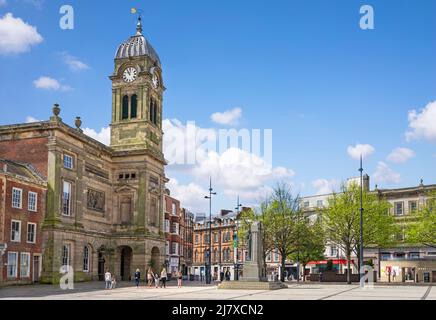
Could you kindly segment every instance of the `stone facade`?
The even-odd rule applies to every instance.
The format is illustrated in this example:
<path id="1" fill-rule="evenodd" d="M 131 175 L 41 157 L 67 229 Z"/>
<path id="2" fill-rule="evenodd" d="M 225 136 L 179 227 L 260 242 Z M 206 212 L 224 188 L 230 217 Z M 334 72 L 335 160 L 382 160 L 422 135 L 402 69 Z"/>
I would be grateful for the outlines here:
<path id="1" fill-rule="evenodd" d="M 162 97 L 164 89 L 160 65 L 153 50 L 136 50 L 130 56 L 116 55 L 114 72 L 110 78 L 113 84 L 112 121 L 111 126 L 111 146 L 106 146 L 84 134 L 80 128 L 80 122 L 76 121 L 77 128 L 73 128 L 64 123 L 60 117 L 60 109 L 57 104 L 53 109 L 53 115 L 48 121 L 7 126 L 0 126 L 0 156 L 31 164 L 47 179 L 47 206 L 42 227 L 43 253 L 41 283 L 57 283 L 62 275 L 59 271 L 64 264 L 73 267 L 76 282 L 101 279 L 107 268 L 120 280 L 129 280 L 137 267 L 144 272 L 151 264 L 161 268 L 165 261 L 164 214 L 164 193 L 166 180 L 164 169 L 166 164 L 162 151 Z M 146 41 L 142 34 L 142 27 L 139 20 L 136 35 L 128 40 L 140 44 Z M 125 46 L 124 42 L 119 49 Z"/>

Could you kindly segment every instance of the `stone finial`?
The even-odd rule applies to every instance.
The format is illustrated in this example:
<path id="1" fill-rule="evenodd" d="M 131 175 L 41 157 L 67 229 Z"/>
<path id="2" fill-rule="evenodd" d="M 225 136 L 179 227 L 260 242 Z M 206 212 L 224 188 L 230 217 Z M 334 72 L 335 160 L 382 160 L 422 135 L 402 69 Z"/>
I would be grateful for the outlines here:
<path id="1" fill-rule="evenodd" d="M 80 127 L 81 127 L 82 123 L 81 117 L 76 117 L 75 121 L 75 125 L 77 129 L 77 130 L 82 131 Z"/>
<path id="2" fill-rule="evenodd" d="M 59 104 L 56 103 L 56 105 L 55 103 L 52 109 L 53 115 L 57 117 L 59 116 L 61 110 Z"/>
<path id="3" fill-rule="evenodd" d="M 420 181 L 420 186 L 423 186 L 425 184 L 423 182 L 425 181 L 421 178 Z"/>

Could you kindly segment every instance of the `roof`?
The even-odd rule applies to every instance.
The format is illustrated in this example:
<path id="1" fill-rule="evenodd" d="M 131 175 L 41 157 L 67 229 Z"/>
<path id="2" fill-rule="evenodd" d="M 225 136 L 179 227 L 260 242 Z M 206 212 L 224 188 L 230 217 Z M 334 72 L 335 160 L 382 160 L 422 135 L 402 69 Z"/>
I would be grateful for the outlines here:
<path id="1" fill-rule="evenodd" d="M 136 35 L 132 36 L 118 46 L 118 48 L 116 52 L 115 59 L 121 59 L 133 57 L 144 56 L 148 56 L 155 64 L 161 68 L 161 63 L 159 57 L 154 49 L 144 36 L 143 37 L 142 30 L 142 26 L 141 17 L 138 20 Z"/>
<path id="2" fill-rule="evenodd" d="M 18 162 L 7 159 L 0 158 L 0 173 L 6 174 L 22 180 L 39 184 L 43 184 L 47 182 L 43 177 L 32 165 Z"/>

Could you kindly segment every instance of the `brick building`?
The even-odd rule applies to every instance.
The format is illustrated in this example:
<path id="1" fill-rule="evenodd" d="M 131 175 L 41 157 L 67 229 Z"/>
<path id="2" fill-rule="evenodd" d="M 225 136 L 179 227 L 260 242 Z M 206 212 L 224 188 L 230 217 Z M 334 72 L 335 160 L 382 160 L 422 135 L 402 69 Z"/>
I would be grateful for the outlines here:
<path id="1" fill-rule="evenodd" d="M 42 262 L 42 240 L 41 227 L 45 213 L 47 184 L 44 178 L 39 174 L 35 168 L 27 164 L 20 163 L 4 159 L 0 159 L 0 244 L 6 245 L 6 249 L 2 257 L 0 257 L 0 286 L 11 284 L 26 284 L 38 282 L 40 277 Z"/>
<path id="2" fill-rule="evenodd" d="M 211 231 L 212 229 L 211 248 L 211 271 L 214 280 L 219 280 L 221 272 L 231 271 L 231 279 L 234 279 L 235 273 L 235 263 L 237 262 L 242 264 L 245 258 L 246 253 L 243 247 L 239 245 L 237 252 L 237 259 L 235 259 L 236 248 L 234 248 L 233 238 L 237 231 L 236 214 L 225 210 L 224 210 L 217 216 L 212 218 Z M 209 236 L 210 223 L 209 218 L 201 222 L 194 225 L 194 243 L 193 247 L 194 253 L 192 272 L 197 279 L 202 279 L 205 275 L 205 267 L 208 262 Z"/>
<path id="3" fill-rule="evenodd" d="M 180 259 L 182 251 L 181 217 L 180 212 L 180 201 L 170 196 L 170 191 L 167 189 L 164 197 L 165 201 L 165 223 L 166 257 L 165 261 L 167 266 L 167 270 L 172 276 L 176 276 L 176 274 L 180 269 Z"/>
<path id="4" fill-rule="evenodd" d="M 184 276 L 190 276 L 191 272 L 191 268 L 193 261 L 193 252 L 194 230 L 194 214 L 188 210 L 182 207 L 181 212 L 181 225 L 182 247 L 181 260 L 180 265 L 181 263 L 181 269 Z"/>
<path id="5" fill-rule="evenodd" d="M 61 275 L 59 271 L 61 266 L 71 266 L 76 281 L 101 280 L 107 268 L 121 280 L 129 280 L 136 268 L 145 270 L 151 265 L 162 267 L 165 261 L 164 216 L 164 193 L 166 180 L 164 169 L 166 164 L 162 150 L 162 104 L 164 89 L 161 65 L 158 55 L 142 33 L 142 22 L 138 20 L 136 34 L 119 45 L 115 56 L 113 73 L 110 77 L 112 84 L 112 106 L 107 107 L 106 112 L 111 115 L 111 139 L 109 147 L 85 135 L 80 128 L 82 122 L 78 117 L 73 128 L 62 121 L 58 104 L 53 107 L 53 115 L 49 120 L 34 123 L 0 126 L 0 157 L 31 164 L 47 181 L 46 211 L 42 228 L 43 257 L 41 281 L 48 283 L 58 282 Z M 105 112 L 103 108 L 94 112 Z"/>

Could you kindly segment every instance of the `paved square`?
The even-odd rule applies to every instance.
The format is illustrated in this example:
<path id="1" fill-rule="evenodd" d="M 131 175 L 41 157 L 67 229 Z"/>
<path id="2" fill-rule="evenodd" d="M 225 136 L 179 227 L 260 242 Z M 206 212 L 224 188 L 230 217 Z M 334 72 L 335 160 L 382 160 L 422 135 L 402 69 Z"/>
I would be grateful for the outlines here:
<path id="1" fill-rule="evenodd" d="M 289 288 L 275 291 L 231 290 L 221 290 L 214 286 L 208 286 L 197 283 L 188 283 L 182 288 L 178 288 L 175 284 L 170 282 L 167 288 L 148 288 L 143 285 L 137 289 L 130 283 L 121 283 L 115 290 L 104 290 L 104 283 L 98 282 L 75 284 L 74 290 L 62 290 L 57 286 L 41 285 L 0 288 L 0 300 L 436 300 L 436 290 L 431 286 L 375 285 L 373 289 L 360 289 L 358 285 L 330 284 L 289 284 Z"/>

